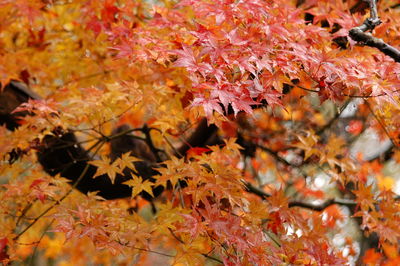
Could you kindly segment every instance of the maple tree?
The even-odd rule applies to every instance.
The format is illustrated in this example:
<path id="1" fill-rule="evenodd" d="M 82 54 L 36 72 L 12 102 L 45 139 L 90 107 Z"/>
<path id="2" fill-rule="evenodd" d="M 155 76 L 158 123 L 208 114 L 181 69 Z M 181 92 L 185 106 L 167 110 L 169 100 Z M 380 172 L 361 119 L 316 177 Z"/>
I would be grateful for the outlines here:
<path id="1" fill-rule="evenodd" d="M 105 0 L 97 1 L 1 0 L 0 5 L 0 123 L 1 180 L 0 199 L 0 260 L 5 264 L 16 261 L 33 262 L 39 256 L 62 265 L 79 264 L 116 264 L 120 263 L 194 265 L 339 265 L 357 263 L 372 265 L 397 265 L 399 261 L 400 209 L 395 167 L 400 160 L 399 146 L 399 119 L 400 57 L 399 20 L 400 6 L 397 1 L 313 0 L 282 1 L 272 0 L 221 0 L 143 1 Z M 375 135 L 379 144 L 372 145 L 365 137 Z"/>

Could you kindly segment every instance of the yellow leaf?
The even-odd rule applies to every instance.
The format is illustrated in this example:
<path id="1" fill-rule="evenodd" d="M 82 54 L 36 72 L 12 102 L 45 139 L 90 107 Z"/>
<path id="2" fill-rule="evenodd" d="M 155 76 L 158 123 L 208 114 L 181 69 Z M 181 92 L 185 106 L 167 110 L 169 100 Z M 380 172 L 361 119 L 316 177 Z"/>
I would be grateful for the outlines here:
<path id="1" fill-rule="evenodd" d="M 382 248 L 385 254 L 388 258 L 393 259 L 397 258 L 399 255 L 398 250 L 397 252 L 397 247 L 393 245 L 387 244 L 389 243 L 382 243 Z"/>
<path id="2" fill-rule="evenodd" d="M 292 146 L 294 146 L 305 151 L 305 155 L 304 158 L 305 160 L 311 156 L 315 154 L 321 153 L 320 152 L 320 150 L 314 147 L 318 144 L 318 141 L 319 137 L 312 131 L 308 131 L 306 136 L 299 135 L 297 136 L 300 142 L 294 145 Z"/>
<path id="3" fill-rule="evenodd" d="M 109 157 L 101 156 L 101 160 L 97 160 L 89 162 L 89 164 L 91 164 L 97 167 L 97 170 L 93 178 L 97 177 L 104 174 L 107 174 L 110 179 L 112 183 L 114 183 L 116 176 L 116 174 L 121 174 L 122 172 L 120 168 L 118 166 L 118 162 L 116 161 L 112 163 L 111 162 Z"/>
<path id="4" fill-rule="evenodd" d="M 135 162 L 142 161 L 142 160 L 136 157 L 130 155 L 131 152 L 126 152 L 128 153 L 121 154 L 123 155 L 114 162 L 119 166 L 119 167 L 122 171 L 123 170 L 127 167 L 128 168 L 136 171 L 135 165 L 133 163 Z"/>
<path id="5" fill-rule="evenodd" d="M 143 191 L 147 192 L 148 193 L 153 197 L 154 197 L 152 187 L 153 183 L 152 183 L 148 180 L 143 180 L 141 177 L 132 175 L 132 179 L 129 180 L 123 183 L 125 184 L 131 187 L 132 187 L 132 198 L 133 198 Z"/>

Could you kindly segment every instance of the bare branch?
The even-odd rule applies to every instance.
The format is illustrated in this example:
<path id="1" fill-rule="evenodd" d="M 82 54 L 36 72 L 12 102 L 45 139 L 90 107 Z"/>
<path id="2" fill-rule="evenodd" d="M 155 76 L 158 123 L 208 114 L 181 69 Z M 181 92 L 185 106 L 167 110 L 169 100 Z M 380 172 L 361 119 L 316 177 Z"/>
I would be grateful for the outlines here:
<path id="1" fill-rule="evenodd" d="M 361 43 L 365 45 L 379 49 L 381 52 L 395 60 L 396 62 L 400 62 L 400 51 L 394 47 L 386 43 L 381 39 L 374 37 L 370 34 L 364 33 L 369 30 L 372 31 L 375 27 L 382 23 L 382 22 L 378 16 L 376 4 L 376 0 L 368 0 L 370 8 L 370 18 L 366 19 L 363 24 L 350 30 L 348 35 L 355 41 Z"/>

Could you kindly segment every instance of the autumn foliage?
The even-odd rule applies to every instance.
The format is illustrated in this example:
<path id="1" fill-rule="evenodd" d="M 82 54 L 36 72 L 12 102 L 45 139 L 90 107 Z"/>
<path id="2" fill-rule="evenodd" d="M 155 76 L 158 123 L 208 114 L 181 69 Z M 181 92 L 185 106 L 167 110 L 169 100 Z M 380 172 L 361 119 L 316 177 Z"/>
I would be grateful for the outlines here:
<path id="1" fill-rule="evenodd" d="M 341 265 L 357 263 L 371 265 L 400 265 L 400 216 L 398 164 L 400 160 L 399 146 L 400 126 L 400 64 L 378 44 L 349 37 L 349 32 L 374 15 L 369 10 L 375 1 L 291 0 L 218 0 L 146 1 L 112 0 L 61 1 L 57 0 L 0 0 L 0 157 L 0 261 L 28 263 L 51 261 L 59 265 L 133 265 Z M 400 47 L 400 8 L 398 1 L 380 0 L 376 6 L 381 23 L 372 24 L 371 35 L 394 48 Z"/>

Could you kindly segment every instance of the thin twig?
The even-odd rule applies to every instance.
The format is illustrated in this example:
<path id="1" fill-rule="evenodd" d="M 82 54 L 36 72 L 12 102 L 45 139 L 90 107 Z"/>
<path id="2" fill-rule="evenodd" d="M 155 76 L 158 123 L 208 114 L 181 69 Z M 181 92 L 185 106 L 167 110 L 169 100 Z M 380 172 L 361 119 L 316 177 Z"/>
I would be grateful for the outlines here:
<path id="1" fill-rule="evenodd" d="M 332 205 L 336 204 L 340 205 L 349 206 L 355 206 L 358 204 L 354 201 L 349 199 L 345 199 L 333 198 L 332 199 L 328 199 L 324 201 L 324 202 L 320 204 L 316 204 L 300 201 L 298 201 L 294 200 L 289 202 L 289 207 L 300 207 L 316 211 L 321 211 Z M 271 194 L 267 193 L 260 189 L 252 185 L 251 183 L 243 181 L 245 187 L 247 191 L 256 195 L 263 199 L 267 199 L 267 198 L 271 197 Z"/>
<path id="2" fill-rule="evenodd" d="M 172 258 L 173 258 L 176 256 L 168 254 L 152 250 L 141 248 L 136 247 L 132 246 L 127 246 L 129 247 L 133 249 L 134 249 L 147 252 L 156 254 Z"/>
<path id="3" fill-rule="evenodd" d="M 305 178 L 307 177 L 307 173 L 301 168 L 302 164 L 299 165 L 291 163 L 282 157 L 278 155 L 278 152 L 272 150 L 267 147 L 264 146 L 259 144 L 255 144 L 256 146 L 257 147 L 271 155 L 274 159 L 288 166 L 295 168 L 299 170 L 301 175 Z"/>
<path id="4" fill-rule="evenodd" d="M 365 95 L 349 94 L 343 93 L 340 95 L 352 98 L 376 98 L 386 96 L 388 95 L 385 93 L 381 93 L 377 95 Z M 315 90 L 303 87 L 298 85 L 293 84 L 290 86 L 295 86 L 303 90 L 315 93 L 319 93 L 320 92 L 319 90 Z M 400 92 L 400 89 L 396 89 L 398 90 L 394 90 L 393 93 L 395 93 Z"/>
<path id="5" fill-rule="evenodd" d="M 351 101 L 352 100 L 348 100 L 339 108 L 341 109 L 337 112 L 336 112 L 335 116 L 322 127 L 316 132 L 317 135 L 321 135 L 325 130 L 330 128 L 335 121 L 339 118 L 343 111 L 344 111 Z"/>
<path id="6" fill-rule="evenodd" d="M 47 231 L 54 222 L 55 221 L 54 217 L 51 221 L 46 227 L 43 231 L 39 239 L 35 244 L 35 247 L 32 254 L 30 258 L 30 261 L 28 265 L 34 265 L 34 256 L 36 253 L 38 246 L 43 238 L 47 232 Z"/>
<path id="7" fill-rule="evenodd" d="M 176 187 L 178 191 L 180 202 L 181 206 L 184 208 L 186 208 L 182 192 L 182 188 L 181 187 L 180 182 L 177 182 Z"/>
<path id="8" fill-rule="evenodd" d="M 371 106 L 367 100 L 365 100 L 366 105 L 376 120 L 380 125 L 384 131 L 387 136 L 390 140 L 393 145 L 393 146 L 397 147 L 397 144 L 390 135 L 389 131 L 387 129 L 385 124 L 374 112 Z"/>
<path id="9" fill-rule="evenodd" d="M 21 214 L 18 218 L 16 222 L 16 227 L 17 227 L 19 223 L 22 219 L 23 218 L 24 218 L 26 214 L 33 205 L 33 204 L 37 199 L 35 201 L 26 205 L 24 209 L 23 209 Z"/>
<path id="10" fill-rule="evenodd" d="M 347 199 L 339 199 L 334 198 L 326 200 L 322 203 L 320 204 L 306 203 L 308 202 L 298 201 L 293 201 L 289 202 L 289 207 L 299 207 L 309 209 L 315 211 L 321 211 L 325 210 L 329 206 L 337 204 L 338 205 L 342 205 L 352 207 L 358 205 L 355 201 Z"/>
<path id="11" fill-rule="evenodd" d="M 275 159 L 280 162 L 286 165 L 286 166 L 297 167 L 299 167 L 298 166 L 291 163 L 285 159 L 280 156 L 279 156 L 277 152 L 272 150 L 269 148 L 259 144 L 255 144 L 257 147 L 271 155 Z"/>
<path id="12" fill-rule="evenodd" d="M 164 135 L 160 129 L 152 127 L 149 127 L 150 130 L 154 130 L 158 132 L 162 135 L 163 138 L 174 152 L 177 155 L 181 158 L 182 156 L 183 158 L 183 155 L 179 153 L 179 152 L 174 146 L 170 140 Z M 168 158 L 169 159 L 170 157 L 164 150 L 163 152 Z"/>

